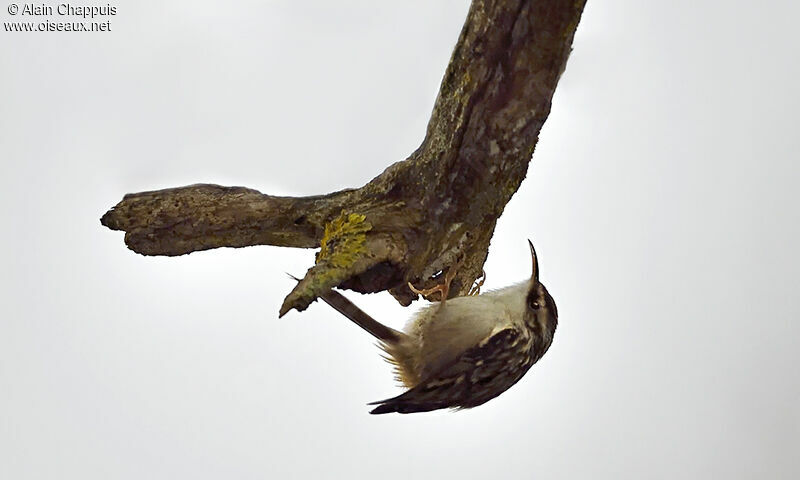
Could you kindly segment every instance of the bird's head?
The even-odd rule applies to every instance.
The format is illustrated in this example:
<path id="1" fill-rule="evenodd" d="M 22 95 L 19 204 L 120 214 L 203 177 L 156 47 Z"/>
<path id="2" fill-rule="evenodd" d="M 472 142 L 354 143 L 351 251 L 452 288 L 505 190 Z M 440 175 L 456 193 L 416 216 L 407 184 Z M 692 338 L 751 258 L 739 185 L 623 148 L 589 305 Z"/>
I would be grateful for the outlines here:
<path id="1" fill-rule="evenodd" d="M 549 331 L 551 336 L 557 324 L 558 318 L 557 307 L 554 300 L 545 287 L 539 280 L 539 269 L 537 256 L 532 242 L 528 239 L 532 261 L 532 272 L 531 277 L 527 285 L 528 289 L 525 303 L 526 305 L 525 319 L 528 324 L 543 329 L 542 333 Z"/>

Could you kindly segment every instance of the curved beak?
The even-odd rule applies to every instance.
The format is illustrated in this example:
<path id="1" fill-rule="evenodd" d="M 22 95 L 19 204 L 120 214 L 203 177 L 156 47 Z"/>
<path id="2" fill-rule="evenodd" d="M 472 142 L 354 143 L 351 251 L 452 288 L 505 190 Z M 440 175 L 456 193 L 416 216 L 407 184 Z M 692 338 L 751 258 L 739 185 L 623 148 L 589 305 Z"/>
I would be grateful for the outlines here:
<path id="1" fill-rule="evenodd" d="M 539 283 L 538 270 L 538 262 L 536 253 L 532 242 L 528 239 L 531 254 L 532 262 L 532 274 L 531 278 L 533 279 L 535 283 Z"/>

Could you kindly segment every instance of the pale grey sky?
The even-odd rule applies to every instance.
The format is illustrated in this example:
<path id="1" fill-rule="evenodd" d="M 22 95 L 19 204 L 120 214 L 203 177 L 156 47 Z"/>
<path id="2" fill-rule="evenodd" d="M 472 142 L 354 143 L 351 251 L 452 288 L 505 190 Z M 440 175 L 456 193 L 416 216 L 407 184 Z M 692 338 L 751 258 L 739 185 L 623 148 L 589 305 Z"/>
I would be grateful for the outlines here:
<path id="1" fill-rule="evenodd" d="M 481 408 L 455 413 L 371 416 L 365 403 L 400 393 L 370 337 L 321 303 L 278 320 L 277 309 L 292 283 L 283 272 L 303 273 L 313 260 L 313 252 L 266 247 L 215 250 L 176 258 L 147 258 L 126 250 L 121 233 L 101 228 L 98 217 L 126 193 L 203 182 L 246 186 L 270 193 L 301 196 L 361 185 L 417 148 L 469 3 L 465 1 L 407 2 L 117 1 L 110 33 L 0 32 L 0 187 L 2 276 L 0 338 L 0 477 L 9 479 L 418 478 L 797 478 L 800 474 L 800 377 L 797 372 L 800 310 L 797 305 L 799 171 L 800 51 L 796 25 L 800 10 L 794 2 L 589 1 L 527 179 L 499 222 L 486 267 L 490 289 L 523 279 L 529 270 L 526 238 L 536 243 L 543 280 L 559 304 L 560 322 L 552 349 L 519 384 Z M 379 319 L 399 328 L 417 307 L 401 308 L 386 294 L 359 296 L 348 296 Z M 2 21 L 26 19 L 9 15 L 4 3 Z"/>

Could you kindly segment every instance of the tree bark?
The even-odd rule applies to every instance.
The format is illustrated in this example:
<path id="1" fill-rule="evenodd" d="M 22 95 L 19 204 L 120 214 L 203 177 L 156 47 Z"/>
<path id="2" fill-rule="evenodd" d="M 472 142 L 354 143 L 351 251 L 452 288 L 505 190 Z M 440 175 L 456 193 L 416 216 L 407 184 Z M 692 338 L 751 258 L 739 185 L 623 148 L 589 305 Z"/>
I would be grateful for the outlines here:
<path id="1" fill-rule="evenodd" d="M 408 281 L 420 288 L 436 285 L 442 272 L 458 264 L 458 271 L 450 289 L 452 296 L 465 294 L 482 271 L 497 220 L 524 178 L 541 128 L 548 115 L 558 79 L 565 68 L 585 0 L 474 0 L 445 74 L 423 142 L 406 160 L 393 164 L 363 187 L 310 197 L 275 197 L 248 188 L 196 185 L 127 195 L 100 220 L 108 228 L 125 231 L 125 242 L 133 251 L 146 255 L 180 255 L 210 248 L 273 245 L 306 248 L 321 247 L 314 264 L 286 298 L 279 315 L 293 308 L 303 310 L 324 291 L 337 286 L 363 292 L 389 291 L 404 306 L 417 297 L 407 286 Z"/>

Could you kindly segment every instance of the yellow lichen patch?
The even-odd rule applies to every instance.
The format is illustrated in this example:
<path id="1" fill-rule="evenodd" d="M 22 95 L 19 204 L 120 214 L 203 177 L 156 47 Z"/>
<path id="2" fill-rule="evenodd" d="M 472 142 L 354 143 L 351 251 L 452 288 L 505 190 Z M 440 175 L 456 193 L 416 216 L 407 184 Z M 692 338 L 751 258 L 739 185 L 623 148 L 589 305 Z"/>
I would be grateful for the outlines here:
<path id="1" fill-rule="evenodd" d="M 321 241 L 321 249 L 316 258 L 316 263 L 326 262 L 330 265 L 337 268 L 345 268 L 351 265 L 366 252 L 366 233 L 373 228 L 371 223 L 367 221 L 365 215 L 353 213 L 347 214 L 343 212 L 338 217 L 326 225 L 323 237 Z"/>

